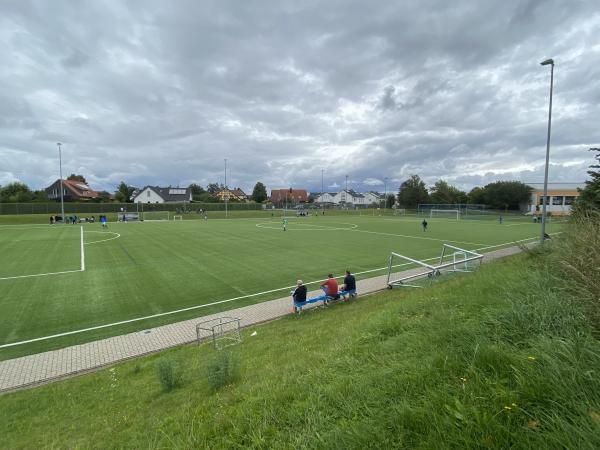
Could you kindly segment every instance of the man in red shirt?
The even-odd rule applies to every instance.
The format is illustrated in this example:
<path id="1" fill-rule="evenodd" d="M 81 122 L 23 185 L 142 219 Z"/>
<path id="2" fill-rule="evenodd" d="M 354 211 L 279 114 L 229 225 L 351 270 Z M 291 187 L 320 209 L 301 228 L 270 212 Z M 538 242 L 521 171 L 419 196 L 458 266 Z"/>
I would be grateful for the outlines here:
<path id="1" fill-rule="evenodd" d="M 321 289 L 323 289 L 326 295 L 335 299 L 339 299 L 338 288 L 338 284 L 336 280 L 330 273 L 327 280 L 320 284 Z"/>

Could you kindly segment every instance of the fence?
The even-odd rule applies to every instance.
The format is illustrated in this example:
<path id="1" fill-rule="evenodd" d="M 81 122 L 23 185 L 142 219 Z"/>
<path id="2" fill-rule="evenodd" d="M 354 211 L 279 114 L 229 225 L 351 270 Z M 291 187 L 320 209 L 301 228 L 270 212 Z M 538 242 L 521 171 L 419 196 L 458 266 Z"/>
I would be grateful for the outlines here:
<path id="1" fill-rule="evenodd" d="M 186 211 L 195 212 L 201 209 L 208 211 L 225 211 L 225 203 L 170 203 L 154 204 L 132 203 L 120 203 L 64 202 L 64 209 L 65 213 L 89 214 L 98 214 L 116 212 L 120 212 L 122 208 L 130 212 L 153 211 L 170 211 L 175 212 Z M 60 202 L 43 203 L 34 203 L 0 203 L 0 215 L 57 214 L 61 214 L 61 206 Z M 229 202 L 226 207 L 230 211 L 243 211 L 262 210 L 262 204 L 256 203 L 245 203 Z"/>

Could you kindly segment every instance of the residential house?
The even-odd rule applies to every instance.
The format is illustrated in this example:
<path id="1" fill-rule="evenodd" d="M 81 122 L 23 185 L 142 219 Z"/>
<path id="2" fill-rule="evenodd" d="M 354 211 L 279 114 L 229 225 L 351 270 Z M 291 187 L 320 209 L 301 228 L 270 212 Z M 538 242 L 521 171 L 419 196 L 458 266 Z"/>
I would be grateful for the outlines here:
<path id="1" fill-rule="evenodd" d="M 216 197 L 223 201 L 224 201 L 226 197 L 230 201 L 248 201 L 248 197 L 240 187 L 233 189 L 224 189 L 216 193 Z"/>
<path id="2" fill-rule="evenodd" d="M 63 201 L 88 201 L 95 198 L 99 195 L 97 191 L 93 190 L 84 182 L 73 180 L 62 180 L 63 190 Z M 58 179 L 45 189 L 48 199 L 53 200 L 60 200 L 61 196 L 60 183 L 60 179 Z"/>
<path id="3" fill-rule="evenodd" d="M 147 186 L 133 195 L 132 199 L 134 203 L 179 203 L 190 202 L 192 199 L 192 194 L 190 188 Z"/>
<path id="4" fill-rule="evenodd" d="M 303 204 L 308 202 L 308 192 L 303 189 L 295 189 L 290 188 L 286 189 L 277 189 L 271 191 L 271 202 L 278 207 L 283 207 L 286 203 L 288 206 L 293 205 Z"/>

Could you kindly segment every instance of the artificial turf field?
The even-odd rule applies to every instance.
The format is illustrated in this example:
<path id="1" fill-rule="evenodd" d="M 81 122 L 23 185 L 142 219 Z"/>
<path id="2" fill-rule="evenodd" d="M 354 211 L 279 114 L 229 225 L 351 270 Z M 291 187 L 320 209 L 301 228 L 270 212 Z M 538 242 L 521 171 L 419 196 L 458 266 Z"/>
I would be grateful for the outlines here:
<path id="1" fill-rule="evenodd" d="M 347 216 L 289 218 L 288 231 L 282 231 L 281 218 L 190 220 L 135 223 L 110 223 L 107 232 L 98 224 L 66 225 L 28 225 L 0 226 L 0 347 L 0 360 L 200 316 L 286 295 L 298 278 L 314 283 L 308 287 L 313 288 L 330 272 L 339 277 L 349 267 L 359 279 L 383 274 L 389 252 L 394 251 L 421 260 L 438 256 L 444 241 L 465 249 L 491 250 L 518 240 L 537 237 L 540 227 L 524 218 L 510 218 L 500 224 L 493 218 L 477 220 L 428 219 L 429 229 L 424 233 L 420 226 L 421 218 L 413 216 L 383 217 Z M 212 305 L 182 312 L 15 346 L 5 345 L 52 335 L 208 304 Z M 558 231 L 559 224 L 547 224 L 548 233 Z"/>

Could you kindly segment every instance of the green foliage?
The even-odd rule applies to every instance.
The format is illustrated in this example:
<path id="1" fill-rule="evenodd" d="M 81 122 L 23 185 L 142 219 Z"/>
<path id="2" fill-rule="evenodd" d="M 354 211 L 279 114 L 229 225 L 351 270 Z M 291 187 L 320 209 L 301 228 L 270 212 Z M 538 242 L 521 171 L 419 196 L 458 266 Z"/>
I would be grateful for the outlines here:
<path id="1" fill-rule="evenodd" d="M 206 189 L 208 193 L 212 195 L 213 196 L 219 192 L 225 189 L 225 187 L 223 184 L 215 183 L 211 183 L 209 184 L 208 184 Z"/>
<path id="2" fill-rule="evenodd" d="M 206 192 L 203 187 L 195 183 L 193 183 L 189 185 L 189 189 L 190 189 L 192 195 L 192 199 L 195 201 L 205 201 L 203 200 L 202 199 L 202 194 L 206 193 Z"/>
<path id="3" fill-rule="evenodd" d="M 231 349 L 225 349 L 215 352 L 213 356 L 209 358 L 204 369 L 206 378 L 211 389 L 215 391 L 223 387 L 231 384 L 238 380 L 240 375 L 240 359 L 238 353 Z"/>
<path id="4" fill-rule="evenodd" d="M 560 250 L 554 263 L 560 267 L 565 281 L 565 288 L 572 292 L 588 309 L 598 331 L 600 332 L 600 211 L 593 209 L 577 211 L 562 238 L 557 241 Z"/>
<path id="5" fill-rule="evenodd" d="M 82 175 L 81 175 L 72 174 L 67 177 L 67 180 L 79 181 L 87 184 L 87 182 L 84 176 Z"/>
<path id="6" fill-rule="evenodd" d="M 19 182 L 13 182 L 3 186 L 0 190 L 0 202 L 5 203 L 20 203 L 29 202 L 33 199 L 34 195 L 30 189 L 26 184 Z"/>
<path id="7" fill-rule="evenodd" d="M 255 184 L 251 197 L 252 199 L 253 200 L 258 203 L 262 203 L 264 201 L 268 198 L 267 191 L 265 185 L 261 182 L 260 181 Z"/>
<path id="8" fill-rule="evenodd" d="M 38 202 L 48 202 L 48 199 L 47 192 L 43 189 L 39 190 L 37 190 L 33 192 L 33 201 Z"/>
<path id="9" fill-rule="evenodd" d="M 499 181 L 488 184 L 483 189 L 484 191 L 483 195 L 484 203 L 495 209 L 503 209 L 518 210 L 521 204 L 526 202 L 530 199 L 532 188 L 521 182 L 517 181 Z"/>
<path id="10" fill-rule="evenodd" d="M 468 203 L 473 204 L 485 204 L 485 192 L 484 188 L 479 187 L 475 187 L 467 194 Z"/>
<path id="11" fill-rule="evenodd" d="M 109 192 L 105 191 L 100 191 L 99 190 L 98 195 L 95 199 L 91 200 L 95 203 L 107 203 L 111 201 L 110 194 Z"/>
<path id="12" fill-rule="evenodd" d="M 455 187 L 450 185 L 445 180 L 438 180 L 430 189 L 430 197 L 429 201 L 432 203 L 447 204 L 466 203 L 467 199 L 467 194 Z"/>
<path id="13" fill-rule="evenodd" d="M 427 203 L 429 200 L 429 195 L 425 184 L 418 175 L 411 175 L 409 179 L 403 182 L 400 187 L 398 195 L 398 204 L 404 208 L 416 208 L 419 203 Z"/>
<path id="14" fill-rule="evenodd" d="M 386 200 L 385 204 L 386 203 L 385 207 L 389 209 L 390 208 L 392 208 L 396 201 L 396 196 L 392 194 L 388 194 Z"/>
<path id="15" fill-rule="evenodd" d="M 156 368 L 156 374 L 163 391 L 168 392 L 183 385 L 183 366 L 178 360 L 165 358 L 158 361 Z"/>
<path id="16" fill-rule="evenodd" d="M 600 148 L 591 148 L 590 151 L 594 151 L 597 153 L 594 157 L 598 163 L 590 166 L 590 170 L 587 172 L 591 179 L 585 182 L 585 188 L 580 191 L 580 196 L 579 196 L 575 206 L 575 210 L 582 209 L 600 209 L 600 169 Z"/>
<path id="17" fill-rule="evenodd" d="M 115 198 L 117 202 L 124 203 L 129 203 L 133 201 L 131 197 L 136 188 L 132 186 L 127 185 L 124 181 L 121 181 L 115 194 Z"/>

